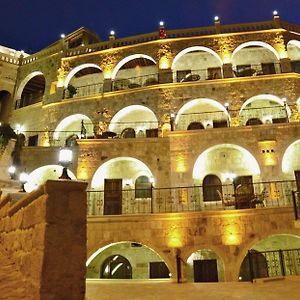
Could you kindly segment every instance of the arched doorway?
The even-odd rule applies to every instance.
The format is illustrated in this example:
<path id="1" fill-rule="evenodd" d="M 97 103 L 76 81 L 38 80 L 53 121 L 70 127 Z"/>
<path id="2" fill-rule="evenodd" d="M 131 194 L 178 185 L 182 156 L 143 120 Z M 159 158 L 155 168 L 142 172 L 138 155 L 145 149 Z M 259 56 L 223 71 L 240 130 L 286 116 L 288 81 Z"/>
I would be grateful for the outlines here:
<path id="1" fill-rule="evenodd" d="M 118 255 L 113 255 L 107 258 L 103 263 L 101 267 L 101 269 L 100 278 L 109 279 L 132 279 L 132 267 L 130 263 L 124 256 L 117 254 Z"/>
<path id="2" fill-rule="evenodd" d="M 211 175 L 206 175 L 203 180 L 203 201 L 205 202 L 214 201 L 218 201 L 222 200 L 222 196 L 221 198 L 222 192 L 222 183 L 218 176 L 217 176 L 213 174 L 209 174 Z"/>
<path id="3" fill-rule="evenodd" d="M 138 242 L 128 241 L 119 242 L 107 245 L 95 252 L 87 261 L 87 278 L 125 279 L 145 279 L 170 278 L 170 273 L 168 268 L 164 261 L 159 254 L 149 247 Z"/>
<path id="4" fill-rule="evenodd" d="M 224 269 L 224 265 L 222 260 L 213 250 L 209 249 L 203 249 L 195 251 L 191 254 L 187 260 L 187 282 L 217 282 L 224 281 L 225 276 Z"/>

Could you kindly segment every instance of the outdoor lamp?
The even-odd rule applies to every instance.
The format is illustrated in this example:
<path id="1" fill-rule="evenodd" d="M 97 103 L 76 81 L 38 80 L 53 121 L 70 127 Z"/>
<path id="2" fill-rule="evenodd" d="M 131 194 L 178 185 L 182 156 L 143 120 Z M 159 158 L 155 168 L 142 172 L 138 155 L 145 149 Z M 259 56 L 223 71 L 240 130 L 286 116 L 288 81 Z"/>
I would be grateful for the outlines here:
<path id="1" fill-rule="evenodd" d="M 62 175 L 58 178 L 61 179 L 66 179 L 71 180 L 71 179 L 68 174 L 67 169 L 70 164 L 72 160 L 72 156 L 73 156 L 72 150 L 65 148 L 64 148 L 60 150 L 59 155 L 59 161 L 63 168 Z"/>
<path id="2" fill-rule="evenodd" d="M 10 174 L 11 179 L 15 179 L 16 167 L 12 165 L 12 167 L 11 165 L 8 169 L 8 173 Z"/>
<path id="3" fill-rule="evenodd" d="M 24 188 L 24 185 L 28 182 L 29 176 L 26 172 L 21 172 L 19 178 L 19 180 L 22 186 L 22 190 L 20 191 L 25 192 L 26 192 Z"/>

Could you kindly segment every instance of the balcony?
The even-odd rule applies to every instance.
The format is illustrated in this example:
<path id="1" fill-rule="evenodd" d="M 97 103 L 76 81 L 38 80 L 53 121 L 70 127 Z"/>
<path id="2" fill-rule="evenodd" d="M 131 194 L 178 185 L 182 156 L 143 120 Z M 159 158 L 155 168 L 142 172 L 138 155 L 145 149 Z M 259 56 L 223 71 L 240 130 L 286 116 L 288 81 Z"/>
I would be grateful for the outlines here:
<path id="1" fill-rule="evenodd" d="M 157 188 L 153 187 L 143 190 L 128 189 L 107 191 L 99 190 L 88 190 L 88 215 L 96 215 L 141 214 L 158 213 L 165 213 L 188 212 L 223 210 L 248 209 L 272 208 L 277 207 L 293 207 L 293 198 L 292 191 L 296 189 L 296 181 L 274 181 L 272 182 L 259 182 L 248 185 L 243 184 L 242 187 L 232 185 L 212 186 L 197 186 L 166 188 Z"/>

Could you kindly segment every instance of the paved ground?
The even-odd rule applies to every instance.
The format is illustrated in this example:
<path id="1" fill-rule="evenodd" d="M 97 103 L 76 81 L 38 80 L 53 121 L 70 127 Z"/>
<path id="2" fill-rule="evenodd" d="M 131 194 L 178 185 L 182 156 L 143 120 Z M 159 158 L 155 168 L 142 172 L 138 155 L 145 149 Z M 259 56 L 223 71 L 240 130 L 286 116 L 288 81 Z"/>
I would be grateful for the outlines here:
<path id="1" fill-rule="evenodd" d="M 245 282 L 223 283 L 194 283 L 178 284 L 167 282 L 158 281 L 148 282 L 142 281 L 138 282 L 134 280 L 130 282 L 122 281 L 105 281 L 87 280 L 87 286 L 86 299 L 89 300 L 162 300 L 197 300 L 201 299 L 208 300 L 275 300 L 300 300 L 300 276 L 283 279 L 256 283 Z"/>

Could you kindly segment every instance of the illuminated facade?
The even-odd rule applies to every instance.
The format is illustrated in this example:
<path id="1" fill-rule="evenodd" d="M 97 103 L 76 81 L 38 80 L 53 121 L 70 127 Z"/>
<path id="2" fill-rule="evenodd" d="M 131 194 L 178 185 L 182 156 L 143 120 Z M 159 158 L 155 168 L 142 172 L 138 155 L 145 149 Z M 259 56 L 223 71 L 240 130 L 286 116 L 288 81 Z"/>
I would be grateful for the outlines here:
<path id="1" fill-rule="evenodd" d="M 179 30 L 166 30 L 161 23 L 159 32 L 119 39 L 112 32 L 109 41 L 101 42 L 95 34 L 83 27 L 33 55 L 0 53 L 3 69 L 11 74 L 9 78 L 1 77 L 1 119 L 26 136 L 21 155 L 22 164 L 19 171 L 25 170 L 31 174 L 25 188 L 30 191 L 48 178 L 58 178 L 62 168 L 57 161 L 60 147 L 67 146 L 72 148 L 74 158 L 69 171 L 72 178 L 88 181 L 88 278 L 158 278 L 171 276 L 179 281 L 226 281 L 274 275 L 267 264 L 267 258 L 255 259 L 255 271 L 247 269 L 248 249 L 257 252 L 300 249 L 300 231 L 294 223 L 292 204 L 292 191 L 300 188 L 300 26 L 281 21 L 277 15 L 272 21 L 224 26 L 216 19 L 214 26 Z M 284 271 L 300 275 L 299 250 L 295 250 L 299 265 Z"/>

